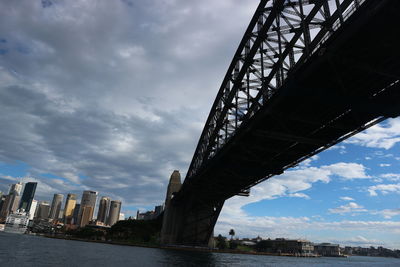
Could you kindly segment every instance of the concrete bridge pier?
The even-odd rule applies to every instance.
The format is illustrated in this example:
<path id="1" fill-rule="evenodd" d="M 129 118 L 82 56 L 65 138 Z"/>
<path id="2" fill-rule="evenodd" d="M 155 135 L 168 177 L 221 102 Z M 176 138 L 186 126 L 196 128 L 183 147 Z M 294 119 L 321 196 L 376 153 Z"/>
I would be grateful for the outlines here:
<path id="1" fill-rule="evenodd" d="M 176 242 L 178 230 L 181 228 L 182 218 L 181 219 L 183 208 L 176 205 L 172 205 L 171 202 L 174 193 L 178 192 L 182 186 L 181 181 L 181 177 L 179 171 L 175 170 L 171 175 L 166 194 L 165 205 L 163 221 L 161 233 L 161 244 L 175 244 Z"/>
<path id="2" fill-rule="evenodd" d="M 179 191 L 181 187 L 180 175 L 179 171 L 174 171 L 171 176 L 167 191 L 161 236 L 161 243 L 165 245 L 177 245 L 200 246 L 206 247 L 211 246 L 213 242 L 210 242 L 213 232 L 214 227 L 224 202 L 218 204 L 218 205 L 201 202 L 199 196 L 194 195 L 182 202 L 173 200 L 173 194 Z"/>

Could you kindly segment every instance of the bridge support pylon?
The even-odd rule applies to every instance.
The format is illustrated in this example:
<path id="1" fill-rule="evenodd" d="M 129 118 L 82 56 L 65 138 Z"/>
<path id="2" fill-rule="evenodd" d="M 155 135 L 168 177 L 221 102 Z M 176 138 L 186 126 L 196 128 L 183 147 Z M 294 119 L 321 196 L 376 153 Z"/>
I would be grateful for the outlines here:
<path id="1" fill-rule="evenodd" d="M 224 202 L 220 203 L 217 205 L 208 203 L 201 199 L 201 197 L 193 195 L 183 202 L 173 200 L 173 194 L 179 191 L 181 184 L 179 171 L 174 171 L 171 176 L 167 191 L 161 236 L 161 243 L 165 245 L 177 245 L 198 246 L 207 247 L 212 246 L 213 243 L 211 239 L 213 234 L 213 230 Z"/>

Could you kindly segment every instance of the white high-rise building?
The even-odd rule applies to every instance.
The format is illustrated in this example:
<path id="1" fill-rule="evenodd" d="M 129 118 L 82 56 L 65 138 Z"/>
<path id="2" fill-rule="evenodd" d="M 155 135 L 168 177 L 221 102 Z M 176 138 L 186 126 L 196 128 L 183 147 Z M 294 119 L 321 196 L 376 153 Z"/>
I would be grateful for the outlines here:
<path id="1" fill-rule="evenodd" d="M 29 212 L 29 220 L 33 220 L 38 206 L 38 202 L 37 200 L 33 200 L 31 206 L 31 208 Z"/>

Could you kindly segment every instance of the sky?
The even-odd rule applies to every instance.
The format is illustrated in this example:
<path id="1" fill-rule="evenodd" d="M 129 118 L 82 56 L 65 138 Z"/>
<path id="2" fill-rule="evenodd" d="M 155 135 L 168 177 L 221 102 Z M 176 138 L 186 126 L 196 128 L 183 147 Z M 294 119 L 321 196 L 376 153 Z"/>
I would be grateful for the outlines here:
<path id="1" fill-rule="evenodd" d="M 259 0 L 115 0 L 111 1 L 89 0 L 28 0 L 14 1 L 0 0 L 0 165 L 0 191 L 7 192 L 10 184 L 17 182 L 38 181 L 35 199 L 50 201 L 54 193 L 76 193 L 80 196 L 83 190 L 94 190 L 123 202 L 123 212 L 128 216 L 136 215 L 136 210 L 150 210 L 164 201 L 168 179 L 174 169 L 179 170 L 184 178 L 212 104 L 235 51 L 258 4 Z M 385 121 L 319 154 L 295 167 L 252 188 L 250 197 L 237 197 L 227 200 L 215 228 L 215 234 L 227 235 L 232 227 L 238 237 L 304 238 L 317 242 L 331 242 L 355 246 L 382 246 L 400 249 L 400 118 Z"/>

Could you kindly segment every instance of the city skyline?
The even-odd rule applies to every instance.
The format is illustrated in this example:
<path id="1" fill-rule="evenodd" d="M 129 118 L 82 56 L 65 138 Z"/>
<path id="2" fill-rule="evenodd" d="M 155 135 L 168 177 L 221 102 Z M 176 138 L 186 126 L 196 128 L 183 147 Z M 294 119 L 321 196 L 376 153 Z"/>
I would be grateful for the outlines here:
<path id="1" fill-rule="evenodd" d="M 68 193 L 64 202 L 64 194 L 55 193 L 50 204 L 50 201 L 41 200 L 34 199 L 37 186 L 37 182 L 32 182 L 22 183 L 21 181 L 14 184 L 10 184 L 9 189 L 6 193 L 0 192 L 0 223 L 3 223 L 11 215 L 21 212 L 27 215 L 32 224 L 36 224 L 43 220 L 47 222 L 59 224 L 60 223 L 69 227 L 73 225 L 80 227 L 84 227 L 89 224 L 93 224 L 103 226 L 111 226 L 120 220 L 125 220 L 125 214 L 121 212 L 122 202 L 119 200 L 111 200 L 109 197 L 103 196 L 97 201 L 98 192 L 87 190 L 83 191 L 81 201 L 77 203 L 77 194 Z M 102 207 L 102 199 L 106 199 L 110 202 L 107 206 Z M 21 195 L 25 196 L 25 200 L 20 197 Z M 24 207 L 30 207 L 26 210 Z"/>
<path id="2" fill-rule="evenodd" d="M 2 114 L 9 115 L 0 119 L 5 130 L 0 131 L 0 191 L 7 192 L 7 184 L 22 181 L 38 182 L 37 195 L 50 201 L 55 193 L 76 193 L 79 200 L 82 191 L 91 189 L 124 202 L 123 212 L 133 217 L 137 210 L 147 210 L 164 201 L 169 177 L 174 169 L 180 169 L 183 180 L 208 113 L 224 74 L 258 1 L 208 1 L 201 3 L 183 1 L 149 2 L 140 5 L 127 1 L 98 4 L 95 8 L 80 0 L 74 5 L 61 1 L 41 6 L 36 3 L 24 2 L 11 4 L 0 11 L 0 107 Z M 239 236 L 304 237 L 344 244 L 377 245 L 400 248 L 400 208 L 398 203 L 400 191 L 400 119 L 391 119 L 362 133 L 251 189 L 250 197 L 236 197 L 226 202 L 214 233 L 224 233 L 233 227 Z M 225 11 L 231 16 L 217 16 Z M 14 13 L 13 20 L 9 19 L 10 12 Z M 154 69 L 159 77 L 154 78 Z"/>

